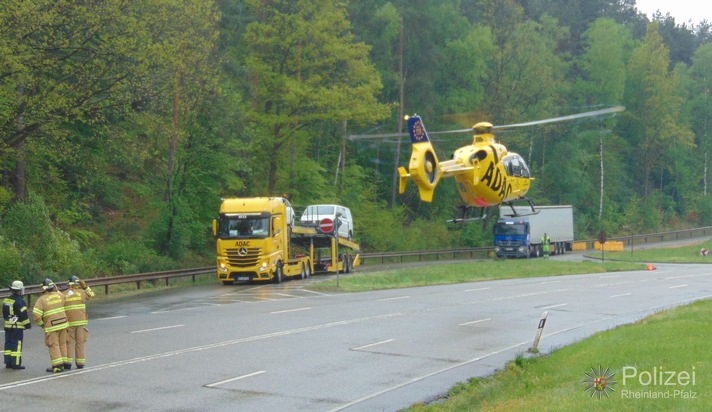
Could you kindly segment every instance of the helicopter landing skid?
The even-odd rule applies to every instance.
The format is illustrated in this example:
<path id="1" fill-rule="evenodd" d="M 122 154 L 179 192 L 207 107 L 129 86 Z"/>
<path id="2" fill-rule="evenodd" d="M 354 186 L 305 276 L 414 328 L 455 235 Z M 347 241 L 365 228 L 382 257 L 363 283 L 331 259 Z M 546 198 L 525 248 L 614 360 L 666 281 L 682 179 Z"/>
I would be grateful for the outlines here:
<path id="1" fill-rule="evenodd" d="M 485 214 L 479 217 L 469 218 L 459 218 L 448 220 L 446 221 L 449 223 L 462 223 L 481 220 L 486 219 L 487 215 Z"/>
<path id="2" fill-rule="evenodd" d="M 531 211 L 531 213 L 517 213 L 517 212 L 514 208 L 513 201 L 503 203 L 503 205 L 506 205 L 510 207 L 512 211 L 512 214 L 506 214 L 503 216 L 512 217 L 521 217 L 535 215 L 539 213 L 540 211 L 535 209 L 534 205 L 531 199 L 525 198 L 523 198 L 518 200 L 523 200 L 527 202 Z"/>
<path id="3" fill-rule="evenodd" d="M 484 208 L 480 208 L 480 217 L 472 217 L 470 218 L 466 217 L 467 213 L 472 207 L 468 206 L 458 206 L 461 210 L 461 218 L 457 218 L 446 221 L 449 223 L 463 223 L 473 221 L 477 221 L 486 219 L 487 215 Z"/>

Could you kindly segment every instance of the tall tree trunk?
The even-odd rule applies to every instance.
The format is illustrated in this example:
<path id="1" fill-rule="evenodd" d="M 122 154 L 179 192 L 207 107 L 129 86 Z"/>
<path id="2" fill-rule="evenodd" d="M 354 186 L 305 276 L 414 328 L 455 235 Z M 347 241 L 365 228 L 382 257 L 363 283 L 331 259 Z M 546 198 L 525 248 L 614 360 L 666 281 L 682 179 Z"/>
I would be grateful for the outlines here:
<path id="1" fill-rule="evenodd" d="M 604 186 L 604 163 L 603 140 L 603 134 L 601 133 L 599 137 L 600 139 L 599 143 L 600 163 L 600 186 L 599 209 L 599 226 L 602 222 L 603 210 Z"/>
<path id="2" fill-rule="evenodd" d="M 14 178 L 15 194 L 16 200 L 21 201 L 25 201 L 27 196 L 26 189 L 26 168 L 25 151 L 26 141 L 24 138 L 19 141 L 15 147 L 16 153 L 16 158 Z"/>
<path id="3" fill-rule="evenodd" d="M 169 147 L 168 172 L 167 186 L 165 198 L 169 209 L 166 236 L 166 240 L 164 252 L 168 253 L 173 240 L 176 209 L 174 202 L 174 187 L 176 172 L 176 162 L 179 132 L 179 125 L 181 102 L 180 98 L 181 94 L 182 73 L 179 69 L 176 73 L 172 117 L 172 124 L 171 137 Z"/>
<path id="4" fill-rule="evenodd" d="M 396 195 L 399 185 L 399 176 L 398 169 L 400 161 L 401 137 L 400 135 L 403 129 L 404 109 L 404 69 L 403 60 L 404 38 L 404 31 L 403 20 L 401 17 L 401 26 L 399 42 L 399 113 L 397 131 L 398 135 L 395 154 L 394 165 L 392 184 L 391 207 L 395 207 Z"/>
<path id="5" fill-rule="evenodd" d="M 21 137 L 17 142 L 14 147 L 16 151 L 16 159 L 14 177 L 15 198 L 19 201 L 23 201 L 27 199 L 26 186 L 26 161 L 25 157 L 26 151 L 26 137 Z M 15 129 L 19 136 L 25 128 L 24 115 L 26 104 L 25 102 L 18 107 L 18 113 L 15 120 Z M 19 96 L 22 94 L 22 86 L 18 86 L 17 92 Z"/>

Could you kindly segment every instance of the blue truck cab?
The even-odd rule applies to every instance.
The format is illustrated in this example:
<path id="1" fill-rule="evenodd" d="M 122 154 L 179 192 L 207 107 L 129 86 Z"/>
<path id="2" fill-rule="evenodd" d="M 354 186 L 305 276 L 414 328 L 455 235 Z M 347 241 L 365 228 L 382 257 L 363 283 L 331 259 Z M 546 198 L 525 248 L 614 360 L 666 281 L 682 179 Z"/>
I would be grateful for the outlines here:
<path id="1" fill-rule="evenodd" d="M 498 220 L 494 227 L 494 250 L 497 257 L 529 257 L 532 253 L 532 249 L 530 235 L 530 223 L 528 218 L 524 217 L 516 218 L 502 218 Z"/>

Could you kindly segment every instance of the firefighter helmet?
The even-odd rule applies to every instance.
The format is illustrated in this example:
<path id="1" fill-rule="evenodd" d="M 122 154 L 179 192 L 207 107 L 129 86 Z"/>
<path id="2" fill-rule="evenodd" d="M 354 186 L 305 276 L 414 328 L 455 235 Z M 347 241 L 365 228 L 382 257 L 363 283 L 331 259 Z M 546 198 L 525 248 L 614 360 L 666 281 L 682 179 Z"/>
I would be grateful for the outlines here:
<path id="1" fill-rule="evenodd" d="M 9 288 L 11 290 L 16 292 L 20 292 L 20 294 L 24 294 L 24 286 L 23 282 L 19 280 L 14 280 L 16 281 L 13 281 Z"/>
<path id="2" fill-rule="evenodd" d="M 43 281 L 42 286 L 43 291 L 52 291 L 56 290 L 56 286 L 52 280 L 48 278 L 47 278 Z"/>
<path id="3" fill-rule="evenodd" d="M 79 285 L 80 280 L 76 275 L 72 275 L 68 281 L 69 286 L 74 286 Z"/>

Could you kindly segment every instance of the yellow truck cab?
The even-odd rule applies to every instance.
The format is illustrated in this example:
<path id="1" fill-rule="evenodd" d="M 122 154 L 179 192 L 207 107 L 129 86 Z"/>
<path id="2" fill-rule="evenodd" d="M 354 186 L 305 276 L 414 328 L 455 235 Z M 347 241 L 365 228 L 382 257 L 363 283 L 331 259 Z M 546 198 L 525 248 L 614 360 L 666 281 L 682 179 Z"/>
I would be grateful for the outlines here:
<path id="1" fill-rule="evenodd" d="M 303 255 L 290 258 L 290 241 L 294 212 L 287 199 L 278 197 L 257 197 L 255 198 L 236 198 L 224 199 L 221 204 L 218 219 L 213 220 L 213 231 L 217 239 L 217 278 L 225 284 L 231 284 L 237 281 L 250 280 L 272 280 L 278 284 L 287 276 L 300 276 L 304 279 L 311 274 L 312 268 L 308 257 Z"/>

